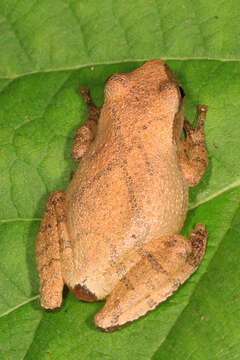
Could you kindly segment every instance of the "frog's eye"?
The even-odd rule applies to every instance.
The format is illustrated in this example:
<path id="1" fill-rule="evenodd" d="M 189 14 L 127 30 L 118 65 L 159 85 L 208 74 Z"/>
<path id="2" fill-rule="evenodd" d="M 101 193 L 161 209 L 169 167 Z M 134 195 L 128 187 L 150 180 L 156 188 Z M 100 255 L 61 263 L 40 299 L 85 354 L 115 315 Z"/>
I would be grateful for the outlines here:
<path id="1" fill-rule="evenodd" d="M 110 84 L 108 83 L 115 82 L 120 84 L 124 84 L 127 80 L 128 77 L 126 73 L 116 73 L 108 77 L 105 83 L 106 84 Z"/>
<path id="2" fill-rule="evenodd" d="M 180 93 L 182 98 L 186 97 L 185 96 L 185 93 L 182 87 L 180 85 L 179 87 Z"/>
<path id="3" fill-rule="evenodd" d="M 128 80 L 128 75 L 125 73 L 118 73 L 111 75 L 107 80 L 105 86 L 105 96 L 116 95 L 120 94 L 124 89 Z"/>

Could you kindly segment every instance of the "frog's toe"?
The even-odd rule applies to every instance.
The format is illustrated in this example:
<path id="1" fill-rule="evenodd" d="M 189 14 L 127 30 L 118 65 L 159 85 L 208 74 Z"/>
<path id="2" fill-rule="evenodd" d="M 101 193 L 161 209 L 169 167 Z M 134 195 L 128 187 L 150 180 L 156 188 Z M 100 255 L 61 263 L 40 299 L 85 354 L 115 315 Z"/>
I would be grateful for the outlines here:
<path id="1" fill-rule="evenodd" d="M 207 230 L 206 232 L 205 224 L 201 223 L 196 224 L 196 225 L 194 230 L 190 230 L 189 235 L 189 239 L 191 243 L 192 250 L 189 254 L 188 257 L 188 261 L 193 267 L 197 268 L 199 264 L 205 253 L 206 249 L 208 234 Z"/>

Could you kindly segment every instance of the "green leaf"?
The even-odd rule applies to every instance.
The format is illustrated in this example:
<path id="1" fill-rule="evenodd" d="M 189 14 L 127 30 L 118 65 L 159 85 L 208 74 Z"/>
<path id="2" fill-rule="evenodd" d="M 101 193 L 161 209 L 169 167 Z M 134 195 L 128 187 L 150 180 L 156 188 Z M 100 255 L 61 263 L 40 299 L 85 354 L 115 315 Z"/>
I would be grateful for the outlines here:
<path id="1" fill-rule="evenodd" d="M 87 65 L 109 63 L 157 57 L 182 59 L 197 58 L 232 60 L 240 59 L 239 36 L 240 27 L 239 18 L 240 4 L 233 0 L 225 0 L 220 3 L 216 2 L 184 0 L 178 1 L 148 0 L 127 0 L 117 1 L 105 0 L 100 3 L 95 0 L 86 0 L 32 1 L 2 0 L 0 4 L 0 44 L 2 48 L 0 60 L 0 77 L 7 78 L 14 78 L 20 75 L 45 71 L 76 69 Z"/>
<path id="2" fill-rule="evenodd" d="M 91 0 L 30 1 L 2 0 L 0 4 L 0 252 L 0 359 L 51 359 L 112 360 L 219 359 L 230 360 L 239 358 L 240 350 L 240 290 L 239 286 L 240 270 L 239 216 L 240 212 L 240 129 L 239 125 L 240 113 L 240 54 L 239 22 L 240 6 L 235 0 L 223 1 L 219 3 L 187 0 L 175 2 L 156 0 L 125 1 Z M 197 272 L 170 298 L 147 315 L 128 326 L 112 333 L 104 333 L 95 327 L 93 317 L 104 303 L 81 303 L 66 289 L 62 308 L 55 312 L 46 312 L 39 305 L 39 283 L 35 259 L 35 240 L 48 194 L 55 189 L 66 189 L 72 172 L 77 167 L 71 157 L 72 143 L 76 129 L 86 117 L 86 107 L 78 93 L 79 86 L 89 86 L 95 103 L 102 104 L 104 83 L 111 73 L 134 70 L 144 59 L 162 57 L 175 72 L 186 93 L 187 118 L 195 124 L 198 104 L 209 104 L 206 125 L 206 139 L 210 163 L 200 183 L 190 191 L 190 209 L 183 230 L 184 235 L 199 221 L 204 222 L 209 233 L 207 252 Z"/>

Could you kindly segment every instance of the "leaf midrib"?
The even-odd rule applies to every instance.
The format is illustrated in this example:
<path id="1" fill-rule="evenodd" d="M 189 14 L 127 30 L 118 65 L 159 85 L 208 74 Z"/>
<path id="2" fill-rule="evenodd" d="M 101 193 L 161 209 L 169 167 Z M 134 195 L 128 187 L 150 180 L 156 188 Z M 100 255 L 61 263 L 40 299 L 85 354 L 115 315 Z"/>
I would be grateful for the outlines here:
<path id="1" fill-rule="evenodd" d="M 66 71 L 72 71 L 80 69 L 87 67 L 94 66 L 109 65 L 125 63 L 130 62 L 141 62 L 149 60 L 151 58 L 147 57 L 149 58 L 135 58 L 121 59 L 109 61 L 93 62 L 83 64 L 79 64 L 74 66 L 66 67 L 61 67 L 54 69 L 36 70 L 23 73 L 15 75 L 16 76 L 0 76 L 0 80 L 13 80 L 18 79 L 22 77 L 31 75 L 36 74 L 53 72 Z M 214 61 L 225 62 L 239 62 L 240 58 L 233 58 L 207 57 L 209 56 L 203 57 L 164 57 L 164 56 L 160 58 L 165 61 L 190 61 L 197 60 L 195 61 L 202 60 Z"/>

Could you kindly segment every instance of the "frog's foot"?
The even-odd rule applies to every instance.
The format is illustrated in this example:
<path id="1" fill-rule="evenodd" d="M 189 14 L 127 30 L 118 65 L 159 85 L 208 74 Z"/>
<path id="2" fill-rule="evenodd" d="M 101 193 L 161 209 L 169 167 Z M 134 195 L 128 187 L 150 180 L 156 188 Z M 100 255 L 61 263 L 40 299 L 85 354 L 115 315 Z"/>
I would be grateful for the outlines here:
<path id="1" fill-rule="evenodd" d="M 56 207 L 63 207 L 65 195 L 63 191 L 56 191 L 51 193 L 47 201 L 45 213 L 41 223 L 37 238 L 36 251 L 36 257 L 40 280 L 40 298 L 42 306 L 47 309 L 53 309 L 61 306 L 62 298 L 62 293 L 64 284 L 61 272 L 60 255 L 60 250 L 58 228 L 56 211 Z"/>
<path id="2" fill-rule="evenodd" d="M 186 120 L 184 122 L 184 129 L 186 134 L 186 138 L 180 140 L 178 147 L 179 147 L 178 151 L 179 161 L 183 172 L 187 182 L 189 186 L 195 186 L 200 180 L 208 164 L 208 156 L 206 148 L 204 132 L 204 124 L 208 107 L 205 105 L 199 105 L 198 110 L 199 113 L 196 128 L 193 128 L 191 124 Z"/>
<path id="3" fill-rule="evenodd" d="M 77 161 L 79 161 L 88 148 L 91 143 L 94 139 L 96 134 L 97 124 L 100 113 L 101 108 L 94 105 L 93 101 L 91 99 L 88 88 L 83 87 L 79 90 L 84 99 L 88 109 L 88 118 L 78 129 L 75 136 L 73 148 L 72 153 L 73 158 Z"/>
<path id="4" fill-rule="evenodd" d="M 189 233 L 189 240 L 180 235 L 164 236 L 145 246 L 141 251 L 141 260 L 134 266 L 129 271 L 125 276 L 123 281 L 119 281 L 108 297 L 105 305 L 95 317 L 95 322 L 97 326 L 106 331 L 117 329 L 142 316 L 166 299 L 196 270 L 205 252 L 206 247 L 207 233 L 205 229 L 205 225 L 200 223 Z"/>

